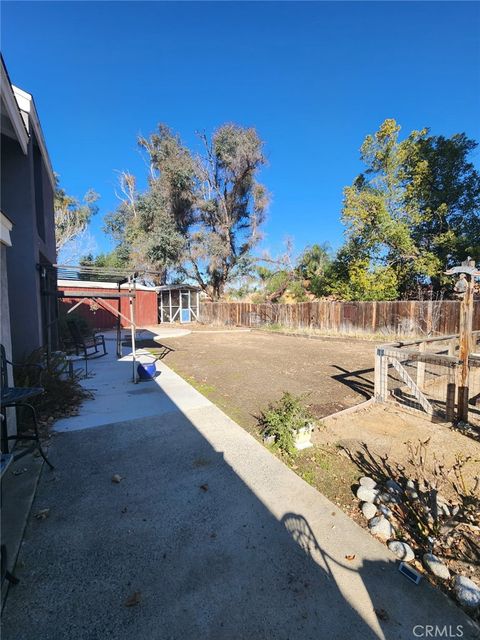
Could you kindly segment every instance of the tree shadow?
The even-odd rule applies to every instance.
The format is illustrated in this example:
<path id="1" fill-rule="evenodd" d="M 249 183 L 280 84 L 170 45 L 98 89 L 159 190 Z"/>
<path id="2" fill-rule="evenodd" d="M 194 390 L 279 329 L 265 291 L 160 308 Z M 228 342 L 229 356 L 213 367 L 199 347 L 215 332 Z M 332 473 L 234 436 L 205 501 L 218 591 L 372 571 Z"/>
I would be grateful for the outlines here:
<path id="1" fill-rule="evenodd" d="M 457 560 L 469 565 L 480 566 L 480 545 L 478 544 L 477 519 L 480 506 L 480 499 L 474 490 L 469 490 L 464 480 L 461 467 L 459 467 L 459 482 L 449 482 L 450 473 L 443 477 L 442 464 L 436 460 L 435 453 L 417 448 L 418 461 L 429 456 L 432 460 L 432 469 L 424 468 L 421 462 L 416 463 L 413 459 L 405 465 L 390 459 L 388 455 L 375 453 L 370 450 L 366 443 L 362 443 L 356 450 L 342 447 L 352 462 L 359 468 L 363 475 L 374 479 L 378 486 L 384 486 L 384 491 L 388 491 L 384 484 L 388 480 L 393 480 L 401 489 L 399 502 L 388 505 L 406 540 L 418 549 L 420 557 L 424 553 L 433 551 L 446 559 Z M 450 497 L 445 499 L 444 492 Z"/>

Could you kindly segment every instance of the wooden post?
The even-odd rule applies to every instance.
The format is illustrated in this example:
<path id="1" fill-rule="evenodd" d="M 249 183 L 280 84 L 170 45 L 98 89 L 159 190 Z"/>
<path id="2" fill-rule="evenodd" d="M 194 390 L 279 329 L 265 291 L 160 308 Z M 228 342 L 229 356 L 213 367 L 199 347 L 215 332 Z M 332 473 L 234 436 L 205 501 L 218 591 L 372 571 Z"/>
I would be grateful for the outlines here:
<path id="1" fill-rule="evenodd" d="M 387 380 L 388 372 L 388 361 L 384 353 L 384 349 L 377 347 L 375 356 L 374 389 L 374 397 L 377 402 L 384 402 L 387 400 L 388 390 L 388 384 Z"/>
<path id="2" fill-rule="evenodd" d="M 459 352 L 458 357 L 460 361 L 458 371 L 458 419 L 462 421 L 468 421 L 469 377 L 469 356 L 472 351 L 473 345 L 473 306 L 474 278 L 480 276 L 480 271 L 475 268 L 475 262 L 469 257 L 459 266 L 453 267 L 445 272 L 447 276 L 459 274 L 459 280 L 455 283 L 454 292 L 460 300 L 459 339 Z"/>
<path id="3" fill-rule="evenodd" d="M 448 368 L 448 377 L 446 393 L 446 418 L 448 421 L 453 422 L 455 415 L 455 408 L 456 386 L 455 382 L 456 372 L 456 366 L 454 365 Z"/>
<path id="4" fill-rule="evenodd" d="M 425 362 L 417 361 L 417 378 L 416 383 L 419 389 L 422 390 L 424 385 L 425 373 Z M 426 352 L 426 342 L 419 343 L 419 352 Z"/>
<path id="5" fill-rule="evenodd" d="M 469 368 L 468 359 L 472 349 L 473 305 L 474 280 L 472 275 L 466 275 L 467 287 L 460 304 L 459 358 L 461 361 L 459 372 L 458 393 L 458 418 L 463 421 L 468 422 L 469 373 Z"/>
<path id="6" fill-rule="evenodd" d="M 454 338 L 450 340 L 448 344 L 448 356 L 455 356 L 456 346 L 456 338 Z"/>

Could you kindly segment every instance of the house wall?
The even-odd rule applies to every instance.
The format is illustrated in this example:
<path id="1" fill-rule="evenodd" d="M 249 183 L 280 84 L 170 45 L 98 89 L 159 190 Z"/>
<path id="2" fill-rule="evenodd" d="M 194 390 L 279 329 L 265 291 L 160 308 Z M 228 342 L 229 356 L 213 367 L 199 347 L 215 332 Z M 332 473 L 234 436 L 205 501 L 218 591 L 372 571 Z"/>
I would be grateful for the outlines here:
<path id="1" fill-rule="evenodd" d="M 33 132 L 29 139 L 27 155 L 23 153 L 19 142 L 2 134 L 1 143 L 1 177 L 0 208 L 14 224 L 11 234 L 13 248 L 7 251 L 8 287 L 12 325 L 12 352 L 15 360 L 20 360 L 27 354 L 43 345 L 45 337 L 42 316 L 42 299 L 40 291 L 40 277 L 37 265 L 42 262 L 54 263 L 56 259 L 53 204 L 54 192 L 41 156 L 40 165 L 37 169 L 37 188 L 40 192 L 42 215 L 42 224 L 37 220 L 38 192 L 36 206 L 35 187 L 34 149 L 36 143 Z M 44 230 L 42 239 L 38 229 Z M 39 175 L 42 185 L 38 186 Z"/>
<path id="2" fill-rule="evenodd" d="M 2 232 L 2 240 L 0 242 L 0 340 L 5 349 L 7 359 L 12 361 L 11 328 L 8 291 L 7 253 L 10 249 L 10 239 L 11 229 L 6 232 L 5 243 Z M 16 432 L 16 417 L 14 409 L 7 409 L 7 426 L 9 435 L 14 435 Z M 7 370 L 9 382 L 12 382 L 12 368 L 9 364 Z M 3 232 L 3 215 L 2 217 L 2 230 Z"/>

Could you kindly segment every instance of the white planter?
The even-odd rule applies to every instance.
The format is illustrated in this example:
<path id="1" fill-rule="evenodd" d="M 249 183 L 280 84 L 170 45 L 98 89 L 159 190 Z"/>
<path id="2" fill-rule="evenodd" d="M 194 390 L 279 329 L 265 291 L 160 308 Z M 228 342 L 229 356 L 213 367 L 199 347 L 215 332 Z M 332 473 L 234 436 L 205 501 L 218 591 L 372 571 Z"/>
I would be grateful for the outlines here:
<path id="1" fill-rule="evenodd" d="M 311 437 L 313 430 L 313 425 L 308 425 L 299 429 L 298 429 L 295 435 L 295 446 L 297 450 L 302 450 L 313 446 L 313 443 L 311 441 Z"/>

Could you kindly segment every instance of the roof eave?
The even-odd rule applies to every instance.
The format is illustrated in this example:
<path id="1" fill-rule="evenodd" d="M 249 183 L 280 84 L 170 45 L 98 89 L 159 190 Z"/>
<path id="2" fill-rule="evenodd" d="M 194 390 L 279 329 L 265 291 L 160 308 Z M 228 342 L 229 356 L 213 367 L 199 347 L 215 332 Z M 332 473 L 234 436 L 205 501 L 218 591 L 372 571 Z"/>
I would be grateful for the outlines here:
<path id="1" fill-rule="evenodd" d="M 16 86 L 12 84 L 12 88 L 19 110 L 27 113 L 29 125 L 31 125 L 33 129 L 44 160 L 50 182 L 55 191 L 55 178 L 49 154 L 47 149 L 34 99 L 32 95 Z"/>
<path id="2" fill-rule="evenodd" d="M 26 155 L 28 151 L 28 147 L 29 135 L 24 121 L 22 117 L 18 103 L 15 96 L 14 90 L 9 77 L 3 58 L 1 56 L 0 73 L 1 77 L 0 80 L 2 88 L 2 94 L 7 111 L 8 116 L 10 120 L 23 153 Z"/>

